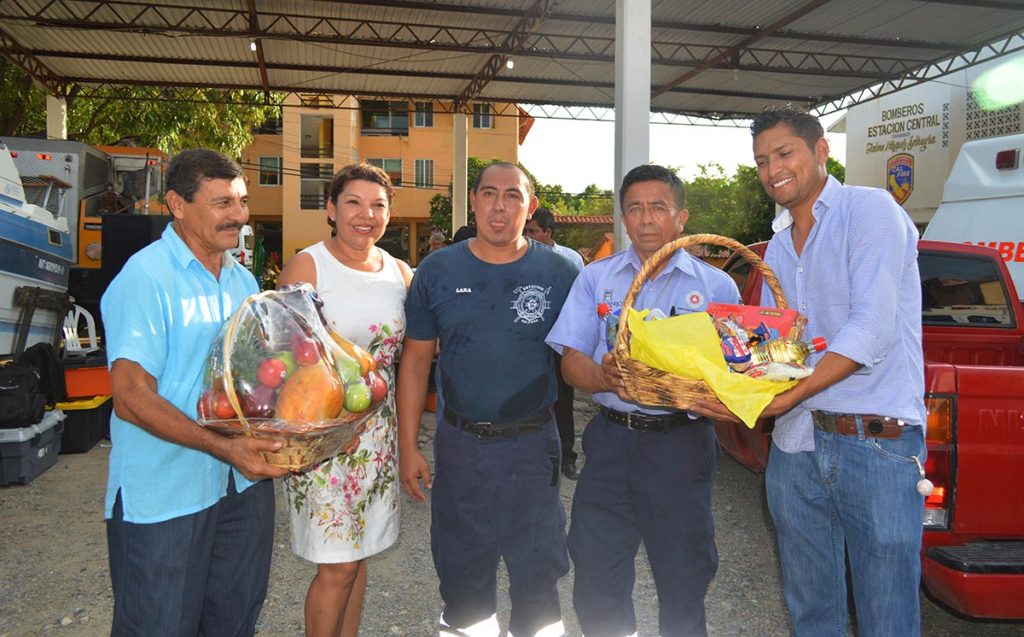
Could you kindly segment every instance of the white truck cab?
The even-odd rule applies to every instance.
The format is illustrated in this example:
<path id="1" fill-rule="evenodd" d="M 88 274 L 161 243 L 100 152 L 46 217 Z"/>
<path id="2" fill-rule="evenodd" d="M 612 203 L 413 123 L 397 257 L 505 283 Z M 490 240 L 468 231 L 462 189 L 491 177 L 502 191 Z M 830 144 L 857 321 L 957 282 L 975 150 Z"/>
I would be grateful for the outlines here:
<path id="1" fill-rule="evenodd" d="M 944 187 L 942 200 L 924 233 L 923 238 L 987 246 L 996 249 L 1006 263 L 1018 291 L 1024 291 L 1024 166 L 1021 159 L 1024 154 L 1024 133 L 1009 136 L 971 141 L 963 144 Z"/>
<path id="2" fill-rule="evenodd" d="M 247 269 L 252 270 L 255 242 L 254 232 L 251 225 L 246 224 L 240 229 L 237 246 L 229 251 L 232 256 Z"/>

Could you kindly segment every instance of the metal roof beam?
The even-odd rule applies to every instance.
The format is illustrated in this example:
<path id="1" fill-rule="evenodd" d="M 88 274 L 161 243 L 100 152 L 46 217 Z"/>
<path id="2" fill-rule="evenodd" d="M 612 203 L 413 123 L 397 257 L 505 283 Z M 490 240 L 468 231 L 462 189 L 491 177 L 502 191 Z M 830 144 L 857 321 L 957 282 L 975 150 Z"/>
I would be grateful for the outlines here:
<path id="1" fill-rule="evenodd" d="M 466 52 L 591 62 L 612 62 L 614 58 L 614 38 L 571 36 L 542 33 L 520 33 L 496 29 L 462 28 L 434 25 L 319 17 L 300 24 L 297 16 L 261 12 L 263 29 L 254 29 L 249 16 L 242 13 L 218 10 L 204 16 L 203 10 L 155 11 L 153 5 L 125 16 L 113 10 L 99 17 L 96 3 L 81 8 L 81 14 L 46 15 L 43 9 L 33 16 L 8 11 L 22 7 L 8 3 L 0 6 L 0 17 L 13 20 L 32 19 L 47 25 L 75 28 L 156 31 L 205 36 L 250 38 L 258 41 L 267 38 L 328 44 L 386 47 L 428 51 Z M 784 63 L 779 72 L 790 72 L 792 60 L 799 60 L 801 65 L 796 71 L 819 71 L 881 79 L 928 62 L 934 58 L 886 58 L 721 46 L 660 41 L 652 41 L 652 64 L 693 68 L 742 68 L 743 60 L 754 57 L 750 70 L 759 70 L 764 60 L 778 60 Z M 729 61 L 740 54 L 740 67 L 734 67 Z M 61 4 L 75 5 L 75 0 L 62 0 Z M 508 42 L 517 42 L 517 47 L 508 46 Z"/>
<path id="2" fill-rule="evenodd" d="M 985 8 L 1010 10 L 1019 12 L 1024 11 L 1024 7 L 1021 3 L 1007 0 L 916 0 L 919 2 L 925 3 L 948 4 L 953 5 L 966 6 L 974 8 L 978 7 Z"/>
<path id="3" fill-rule="evenodd" d="M 25 72 L 54 96 L 64 96 L 67 92 L 67 85 L 50 69 L 44 64 L 31 52 L 23 47 L 12 37 L 4 29 L 0 28 L 0 51 L 15 65 Z"/>
<path id="4" fill-rule="evenodd" d="M 914 48 L 953 51 L 959 47 L 954 43 L 930 42 L 888 38 L 866 38 L 794 31 L 778 31 L 774 37 L 804 41 L 818 41 L 873 46 L 889 46 L 897 48 Z M 347 4 L 380 7 L 402 8 L 443 13 L 469 13 L 477 15 L 506 16 L 512 17 L 520 15 L 517 10 L 488 6 L 465 5 L 401 0 L 346 0 Z M 652 28 L 746 36 L 755 36 L 759 30 L 751 28 L 693 22 L 678 22 L 662 20 L 652 20 Z M 552 11 L 548 16 L 548 22 L 558 21 L 615 26 L 615 17 L 583 14 L 574 14 Z M 974 0 L 934 0 L 970 4 Z M 994 4 L 1005 5 L 1009 3 L 995 0 Z"/>
<path id="5" fill-rule="evenodd" d="M 68 80 L 77 84 L 77 99 L 110 99 L 110 94 L 103 91 L 128 86 L 152 90 L 148 95 L 125 95 L 122 99 L 133 101 L 167 100 L 184 102 L 264 105 L 263 101 L 239 99 L 236 90 L 253 88 L 247 85 L 225 88 L 221 85 L 208 83 L 181 83 L 172 89 L 157 81 L 127 81 L 116 84 L 96 83 L 90 78 L 73 77 Z M 455 112 L 454 104 L 455 96 L 410 93 L 376 92 L 371 95 L 358 92 L 346 93 L 333 93 L 314 91 L 304 87 L 286 87 L 271 93 L 270 104 L 283 107 L 288 96 L 296 96 L 308 102 L 307 106 L 316 106 L 335 109 L 352 109 L 344 101 L 351 96 L 359 99 L 378 97 L 408 101 L 432 101 L 441 113 L 448 114 Z M 568 119 L 595 121 L 613 121 L 615 112 L 602 104 L 566 101 L 560 106 L 518 99 L 515 103 L 504 100 L 488 101 L 494 109 L 491 115 L 502 116 L 518 115 L 519 107 L 535 118 Z M 727 126 L 745 125 L 744 121 L 749 120 L 751 114 L 704 110 L 660 109 L 651 113 L 651 123 Z M 220 95 L 209 95 L 210 90 L 216 90 Z"/>
<path id="6" fill-rule="evenodd" d="M 511 54 L 522 50 L 526 39 L 539 25 L 543 23 L 547 15 L 553 8 L 556 0 L 537 0 L 518 21 L 512 31 L 505 39 L 502 47 Z M 476 98 L 487 84 L 498 76 L 508 59 L 508 53 L 497 53 L 491 55 L 474 77 L 460 92 L 455 105 L 459 107 Z"/>
<path id="7" fill-rule="evenodd" d="M 257 57 L 260 77 L 265 97 L 268 97 L 270 91 L 266 65 L 262 44 L 262 39 L 254 35 L 251 41 Z M 255 5 L 255 0 L 246 0 L 249 17 L 249 25 L 250 31 L 254 34 L 260 33 L 258 15 Z"/>
<path id="8" fill-rule="evenodd" d="M 689 80 L 710 68 L 716 63 L 725 60 L 742 51 L 755 42 L 770 36 L 787 25 L 828 3 L 831 0 L 812 0 L 799 8 L 787 14 L 753 35 L 749 36 L 733 46 L 710 58 L 703 64 L 697 68 L 681 75 L 662 86 L 652 91 L 652 99 Z"/>
<path id="9" fill-rule="evenodd" d="M 819 116 L 828 114 L 893 93 L 900 90 L 953 73 L 982 62 L 1001 57 L 1020 51 L 1024 51 L 1024 34 L 1017 33 L 997 41 L 986 44 L 974 50 L 961 52 L 956 55 L 921 67 L 907 74 L 854 92 L 834 100 L 825 102 L 814 108 L 812 112 Z"/>
<path id="10" fill-rule="evenodd" d="M 338 74 L 367 75 L 389 77 L 404 77 L 472 81 L 477 77 L 466 73 L 456 73 L 383 69 L 377 68 L 268 63 L 265 68 L 269 70 L 304 71 Z M 91 59 L 109 62 L 134 63 L 185 66 L 200 66 L 242 68 L 257 68 L 257 64 L 249 61 L 213 60 L 193 60 L 174 58 L 106 54 L 90 56 Z M 677 94 L 710 95 L 810 104 L 820 99 L 803 95 L 762 93 L 677 87 L 669 92 Z M 529 78 L 508 78 L 494 77 L 493 82 L 513 82 L 529 86 L 561 86 L 613 90 L 615 83 L 573 79 Z M 65 52 L 47 52 L 39 54 L 43 57 L 80 58 L 80 56 Z M 270 86 L 269 91 L 294 90 L 288 87 Z M 97 82 L 95 78 L 74 78 L 76 82 Z M 260 85 L 239 86 L 239 88 L 262 90 Z M 438 95 L 438 99 L 449 99 L 448 95 Z M 351 92 L 342 88 L 339 92 L 346 93 Z"/>

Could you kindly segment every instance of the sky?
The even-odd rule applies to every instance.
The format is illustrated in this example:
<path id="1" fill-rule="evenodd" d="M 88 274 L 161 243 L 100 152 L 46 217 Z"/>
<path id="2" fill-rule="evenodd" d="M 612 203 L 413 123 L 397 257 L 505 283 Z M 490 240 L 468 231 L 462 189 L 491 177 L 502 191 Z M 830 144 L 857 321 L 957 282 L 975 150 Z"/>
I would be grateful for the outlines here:
<path id="1" fill-rule="evenodd" d="M 614 122 L 537 118 L 519 152 L 519 161 L 544 185 L 562 185 L 564 192 L 581 193 L 588 185 L 595 184 L 603 189 L 614 190 Z M 738 164 L 753 165 L 750 134 L 748 128 L 652 124 L 650 138 L 650 158 L 652 162 L 677 168 L 684 181 L 698 174 L 700 165 L 718 163 L 731 175 Z M 830 155 L 845 165 L 845 135 L 826 133 L 831 149 Z M 821 119 L 825 128 L 839 118 L 840 114 L 834 114 Z"/>

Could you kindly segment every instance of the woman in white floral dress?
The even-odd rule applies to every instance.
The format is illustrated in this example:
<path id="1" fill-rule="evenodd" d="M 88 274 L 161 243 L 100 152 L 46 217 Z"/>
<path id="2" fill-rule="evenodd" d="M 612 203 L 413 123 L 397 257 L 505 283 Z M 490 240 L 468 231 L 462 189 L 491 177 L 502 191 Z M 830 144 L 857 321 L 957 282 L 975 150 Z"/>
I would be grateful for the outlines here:
<path id="1" fill-rule="evenodd" d="M 404 301 L 412 273 L 408 265 L 375 246 L 387 227 L 393 190 L 387 174 L 373 166 L 358 164 L 341 169 L 332 179 L 327 221 L 335 230 L 333 236 L 296 254 L 279 275 L 278 286 L 301 281 L 310 282 L 324 301 L 323 315 L 336 331 L 368 351 L 376 358 L 379 370 L 389 384 L 388 398 L 376 416 L 369 421 L 356 450 L 324 461 L 305 472 L 285 477 L 284 490 L 291 518 L 293 552 L 319 565 L 304 604 L 307 636 L 353 637 L 357 636 L 367 575 L 365 558 L 391 546 L 398 534 L 396 422 L 394 403 L 394 361 L 404 333 Z"/>

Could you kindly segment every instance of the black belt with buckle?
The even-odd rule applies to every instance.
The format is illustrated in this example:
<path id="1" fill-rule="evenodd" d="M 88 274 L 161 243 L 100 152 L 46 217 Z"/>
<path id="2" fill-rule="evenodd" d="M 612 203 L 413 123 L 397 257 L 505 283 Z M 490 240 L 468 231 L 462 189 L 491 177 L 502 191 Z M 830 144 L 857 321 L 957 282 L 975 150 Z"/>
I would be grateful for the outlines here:
<path id="1" fill-rule="evenodd" d="M 684 412 L 670 414 L 654 415 L 636 411 L 632 412 L 621 412 L 605 407 L 603 411 L 610 422 L 623 426 L 630 430 L 641 432 L 662 432 L 674 427 L 694 423 L 698 420 L 690 418 L 688 414 Z"/>
<path id="2" fill-rule="evenodd" d="M 825 432 L 846 435 L 858 435 L 856 419 L 858 415 L 854 414 L 838 414 L 815 410 L 811 412 L 815 428 Z M 869 437 L 888 438 L 899 438 L 906 426 L 899 419 L 870 414 L 861 414 L 860 417 L 862 422 L 864 435 Z"/>
<path id="3" fill-rule="evenodd" d="M 472 434 L 482 439 L 492 439 L 513 437 L 519 433 L 527 433 L 539 430 L 545 424 L 552 419 L 552 413 L 550 407 L 546 407 L 520 419 L 511 419 L 507 422 L 499 423 L 484 421 L 473 421 L 463 418 L 445 404 L 442 419 L 448 424 Z"/>

